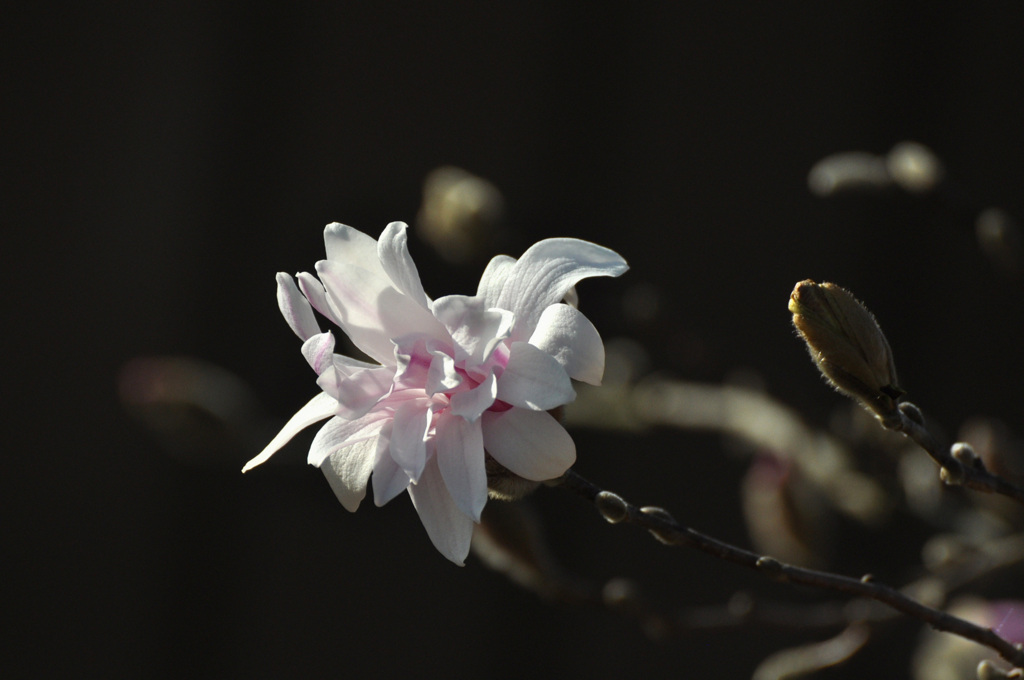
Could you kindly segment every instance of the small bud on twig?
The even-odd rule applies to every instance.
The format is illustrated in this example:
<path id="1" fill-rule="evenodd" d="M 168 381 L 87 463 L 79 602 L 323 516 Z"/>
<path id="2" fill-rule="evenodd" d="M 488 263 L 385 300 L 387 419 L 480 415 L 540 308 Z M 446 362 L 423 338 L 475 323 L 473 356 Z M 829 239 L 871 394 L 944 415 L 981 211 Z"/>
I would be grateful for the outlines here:
<path id="1" fill-rule="evenodd" d="M 675 520 L 671 514 L 663 508 L 655 506 L 646 506 L 641 508 L 641 512 L 647 515 L 658 518 L 666 522 L 674 524 Z M 649 532 L 660 542 L 667 545 L 672 545 L 674 542 L 672 536 L 667 532 L 655 530 Z"/>
<path id="2" fill-rule="evenodd" d="M 897 401 L 906 393 L 898 387 L 892 351 L 876 320 L 869 310 L 846 290 L 831 283 L 818 284 L 809 279 L 797 284 L 791 295 L 789 306 L 796 329 L 807 344 L 809 352 L 822 374 L 836 389 L 853 397 L 874 413 L 886 428 L 898 428 L 901 419 Z"/>
<path id="3" fill-rule="evenodd" d="M 920 408 L 914 404 L 909 402 L 904 402 L 899 404 L 899 410 L 912 421 L 917 424 L 923 426 L 925 423 L 923 414 Z"/>
<path id="4" fill-rule="evenodd" d="M 610 523 L 618 523 L 626 519 L 628 515 L 628 508 L 626 502 L 619 495 L 606 491 L 601 491 L 595 498 L 595 505 L 603 517 Z"/>
<path id="5" fill-rule="evenodd" d="M 951 448 L 951 456 L 964 465 L 977 468 L 983 466 L 980 459 L 971 445 L 965 442 L 957 442 Z"/>

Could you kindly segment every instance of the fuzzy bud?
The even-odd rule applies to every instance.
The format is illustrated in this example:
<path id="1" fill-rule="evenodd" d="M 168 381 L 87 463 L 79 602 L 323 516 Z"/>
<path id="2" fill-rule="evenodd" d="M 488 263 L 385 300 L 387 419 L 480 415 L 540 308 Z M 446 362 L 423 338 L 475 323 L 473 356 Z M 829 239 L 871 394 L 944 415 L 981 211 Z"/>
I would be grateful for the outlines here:
<path id="1" fill-rule="evenodd" d="M 876 320 L 869 310 L 846 290 L 831 283 L 818 284 L 809 279 L 797 284 L 791 295 L 789 306 L 796 329 L 808 346 L 809 353 L 823 375 L 836 389 L 856 399 L 875 414 L 884 426 L 891 429 L 898 427 L 901 419 L 897 401 L 906 393 L 898 387 L 892 351 Z"/>

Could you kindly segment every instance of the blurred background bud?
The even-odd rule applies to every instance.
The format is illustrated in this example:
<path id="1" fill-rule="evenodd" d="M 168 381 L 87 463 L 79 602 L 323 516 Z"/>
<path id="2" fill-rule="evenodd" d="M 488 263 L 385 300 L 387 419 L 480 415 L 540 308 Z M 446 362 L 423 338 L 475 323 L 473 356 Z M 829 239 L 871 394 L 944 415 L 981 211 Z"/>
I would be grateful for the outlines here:
<path id="1" fill-rule="evenodd" d="M 118 379 L 119 397 L 124 408 L 153 434 L 164 450 L 180 461 L 192 464 L 237 464 L 255 448 L 264 431 L 258 426 L 260 409 L 256 398 L 247 384 L 236 375 L 217 365 L 188 357 L 139 357 L 126 362 L 121 368 Z"/>
<path id="2" fill-rule="evenodd" d="M 941 181 L 944 175 L 943 164 L 935 154 L 927 147 L 919 143 L 910 141 L 906 141 L 896 144 L 886 157 L 885 162 L 888 174 L 897 185 L 909 193 L 918 194 L 927 193 L 936 187 Z"/>
<path id="3" fill-rule="evenodd" d="M 1011 667 L 996 656 L 994 651 L 962 638 L 925 628 L 913 659 L 913 679 L 918 680 L 962 680 L 976 677 L 976 669 L 983 660 L 987 660 L 996 668 L 1007 670 Z M 1024 601 L 1015 600 L 989 601 L 973 597 L 963 597 L 954 601 L 948 609 L 949 613 L 979 625 L 992 628 L 998 635 L 1014 643 L 1024 643 Z"/>
<path id="4" fill-rule="evenodd" d="M 764 453 L 754 456 L 742 484 L 742 507 L 748 531 L 756 549 L 784 561 L 806 567 L 819 568 L 825 566 L 829 534 L 828 527 L 831 516 L 819 493 L 805 481 L 793 461 Z"/>
<path id="5" fill-rule="evenodd" d="M 489 502 L 485 507 L 479 524 L 474 531 L 471 547 L 473 552 L 487 566 L 504 575 L 517 584 L 547 599 L 575 602 L 588 598 L 586 589 L 565 577 L 555 563 L 545 542 L 539 519 L 529 503 Z"/>
<path id="6" fill-rule="evenodd" d="M 1015 484 L 1024 484 L 1024 442 L 1014 434 L 1006 423 L 995 418 L 977 416 L 967 419 L 959 429 L 958 438 L 963 441 L 970 442 L 975 453 L 989 471 Z M 1020 504 L 996 494 L 982 494 L 973 499 L 978 505 L 1014 524 L 1018 524 L 1022 519 L 1024 511 Z"/>
<path id="7" fill-rule="evenodd" d="M 492 183 L 457 167 L 444 166 L 431 171 L 426 177 L 423 188 L 423 201 L 417 217 L 417 233 L 447 261 L 461 264 L 488 257 L 494 252 L 500 239 L 505 209 L 501 193 Z"/>
<path id="8" fill-rule="evenodd" d="M 917 142 L 906 141 L 896 144 L 885 156 L 861 151 L 838 152 L 825 157 L 813 165 L 808 175 L 808 187 L 813 195 L 825 198 L 844 193 L 867 192 L 878 192 L 896 187 L 912 194 L 924 194 L 936 188 L 943 178 L 945 173 L 942 161 L 927 147 Z"/>
<path id="9" fill-rule="evenodd" d="M 980 249 L 1000 274 L 1008 279 L 1018 279 L 1021 274 L 1022 237 L 1019 223 L 1005 211 L 998 208 L 989 208 L 980 212 L 975 221 L 975 233 Z"/>
<path id="10" fill-rule="evenodd" d="M 891 187 L 891 179 L 884 159 L 867 152 L 840 152 L 825 157 L 813 165 L 808 176 L 808 187 L 812 194 L 821 197 L 830 197 L 836 194 L 851 191 L 878 191 Z"/>
<path id="11" fill-rule="evenodd" d="M 897 401 L 905 393 L 899 388 L 891 349 L 875 318 L 868 309 L 847 291 L 831 283 L 818 284 L 809 279 L 797 284 L 791 295 L 789 305 L 795 327 L 806 343 L 811 356 L 821 372 L 835 388 L 857 399 L 877 416 L 886 427 L 893 427 L 901 421 Z"/>

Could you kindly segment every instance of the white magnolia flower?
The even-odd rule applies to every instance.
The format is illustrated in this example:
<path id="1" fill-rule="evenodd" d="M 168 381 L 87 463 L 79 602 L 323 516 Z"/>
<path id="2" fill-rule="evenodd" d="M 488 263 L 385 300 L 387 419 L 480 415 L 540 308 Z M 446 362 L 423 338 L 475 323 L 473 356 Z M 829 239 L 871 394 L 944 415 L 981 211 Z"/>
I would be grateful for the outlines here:
<path id="1" fill-rule="evenodd" d="M 322 470 L 345 509 L 355 511 L 372 481 L 374 500 L 378 507 L 407 490 L 433 544 L 449 559 L 461 565 L 488 495 L 485 452 L 510 472 L 527 480 L 545 481 L 562 475 L 575 461 L 575 445 L 557 420 L 547 412 L 576 398 L 570 378 L 598 385 L 604 369 L 604 348 L 597 330 L 578 310 L 560 301 L 581 278 L 619 275 L 628 269 L 624 259 L 613 251 L 585 241 L 564 238 L 544 240 L 529 248 L 519 260 L 506 256 L 494 257 L 485 270 L 475 296 L 452 295 L 432 301 L 425 293 L 407 247 L 406 224 L 395 221 L 385 229 L 379 241 L 338 222 L 325 227 L 326 259 L 316 264 L 317 276 L 277 274 L 279 307 L 293 331 L 304 341 L 302 352 L 317 375 L 321 392 L 299 410 L 264 450 L 244 467 L 243 472 L 263 463 L 304 427 L 329 418 L 313 440 L 307 461 Z M 321 331 L 313 309 L 337 325 L 376 365 L 335 354 L 333 333 Z"/>

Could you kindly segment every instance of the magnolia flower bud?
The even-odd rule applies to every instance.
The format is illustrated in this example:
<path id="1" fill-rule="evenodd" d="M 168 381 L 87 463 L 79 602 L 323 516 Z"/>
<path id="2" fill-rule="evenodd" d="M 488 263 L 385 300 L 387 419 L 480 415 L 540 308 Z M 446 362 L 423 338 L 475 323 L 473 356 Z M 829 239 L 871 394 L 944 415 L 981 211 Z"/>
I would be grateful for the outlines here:
<path id="1" fill-rule="evenodd" d="M 826 379 L 838 390 L 856 399 L 875 414 L 886 428 L 896 428 L 901 421 L 898 400 L 906 393 L 898 387 L 892 351 L 872 313 L 847 291 L 831 283 L 818 284 L 808 279 L 797 284 L 791 295 L 789 306 L 796 329 L 807 344 L 810 355 Z"/>

